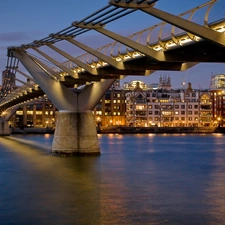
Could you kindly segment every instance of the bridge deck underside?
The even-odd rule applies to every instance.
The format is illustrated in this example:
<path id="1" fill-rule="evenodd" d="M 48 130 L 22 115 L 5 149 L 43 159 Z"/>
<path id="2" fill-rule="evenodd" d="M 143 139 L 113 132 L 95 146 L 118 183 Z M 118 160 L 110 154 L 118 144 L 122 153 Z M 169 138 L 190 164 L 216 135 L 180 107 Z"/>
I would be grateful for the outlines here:
<path id="1" fill-rule="evenodd" d="M 176 58 L 184 59 L 184 61 L 189 62 L 209 62 L 207 63 L 214 62 L 225 62 L 225 48 L 221 46 L 211 43 L 213 42 L 205 41 L 201 41 L 193 43 L 189 45 L 182 46 L 182 48 L 178 48 L 168 51 L 165 52 L 166 55 L 172 55 L 176 56 Z"/>
<path id="2" fill-rule="evenodd" d="M 98 68 L 99 75 L 92 75 L 86 71 L 79 74 L 79 79 L 73 77 L 68 75 L 64 77 L 66 79 L 61 83 L 68 88 L 74 88 L 75 85 L 84 85 L 88 83 L 86 82 L 100 81 L 103 79 L 119 79 L 121 75 L 127 76 L 128 75 L 147 75 L 151 73 L 146 73 L 146 71 L 164 70 L 179 71 L 181 70 L 182 63 L 187 62 L 197 62 L 195 63 L 204 62 L 217 62 L 225 63 L 225 48 L 208 41 L 203 40 L 198 42 L 192 42 L 188 45 L 182 46 L 182 48 L 178 47 L 164 52 L 166 57 L 169 61 L 161 62 L 157 61 L 149 57 L 143 56 L 125 61 L 124 64 L 125 70 L 120 70 L 110 65 Z M 40 88 L 37 90 L 33 90 L 25 95 L 23 95 L 10 101 L 2 106 L 1 109 L 4 110 L 15 105 L 44 95 L 44 92 Z"/>

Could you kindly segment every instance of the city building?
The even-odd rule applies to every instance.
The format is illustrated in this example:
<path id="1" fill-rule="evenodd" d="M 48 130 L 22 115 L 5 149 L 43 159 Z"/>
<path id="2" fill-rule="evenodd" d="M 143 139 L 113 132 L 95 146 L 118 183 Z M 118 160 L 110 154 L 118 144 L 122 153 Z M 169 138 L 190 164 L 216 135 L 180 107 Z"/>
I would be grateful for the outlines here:
<path id="1" fill-rule="evenodd" d="M 142 126 L 146 127 L 151 126 L 167 127 L 188 126 L 211 126 L 211 108 L 210 95 L 206 92 L 198 90 L 192 90 L 190 82 L 186 90 L 171 90 L 169 86 L 166 87 L 166 89 L 150 90 L 143 90 L 139 82 L 137 82 L 136 87 L 132 90 L 126 92 L 126 124 L 129 126 Z"/>
<path id="2" fill-rule="evenodd" d="M 16 77 L 14 73 L 10 72 L 10 70 L 4 70 L 2 73 L 2 85 L 1 90 L 0 94 L 1 92 L 1 97 L 3 97 L 7 95 L 9 93 L 14 89 L 16 88 Z"/>
<path id="3" fill-rule="evenodd" d="M 125 125 L 125 109 L 126 111 L 125 104 L 125 91 L 120 88 L 120 86 L 119 81 L 116 81 L 112 86 L 106 93 L 99 103 L 97 105 L 93 111 L 94 117 L 95 117 L 96 125 L 101 126 L 121 125 Z"/>
<path id="4" fill-rule="evenodd" d="M 129 83 L 124 83 L 123 88 L 120 87 L 120 82 L 116 81 L 99 102 L 93 111 L 93 115 L 96 122 L 96 126 L 136 126 L 147 127 L 151 126 L 166 127 L 189 127 L 220 126 L 224 126 L 225 122 L 225 75 L 221 74 L 212 77 L 210 90 L 193 90 L 189 82 L 186 88 L 175 90 L 171 89 L 171 80 L 169 76 L 165 75 L 159 77 L 159 84 L 148 85 L 141 81 L 135 80 Z M 57 110 L 48 98 L 45 97 L 34 103 L 26 104 L 20 107 L 12 118 L 10 124 L 14 127 L 54 127 L 57 119 Z M 5 73 L 5 80 L 9 74 Z"/>
<path id="5" fill-rule="evenodd" d="M 225 74 L 217 74 L 219 75 L 214 75 L 211 80 L 211 86 L 209 91 L 211 92 L 212 113 L 212 119 L 215 126 L 224 126 L 225 124 Z"/>
<path id="6" fill-rule="evenodd" d="M 13 116 L 10 121 L 10 125 L 13 127 L 21 127 L 19 128 L 28 127 L 49 127 L 54 128 L 57 117 L 57 110 L 50 100 L 46 97 L 45 97 L 33 103 L 27 104 L 26 104 L 19 107 L 16 112 Z"/>

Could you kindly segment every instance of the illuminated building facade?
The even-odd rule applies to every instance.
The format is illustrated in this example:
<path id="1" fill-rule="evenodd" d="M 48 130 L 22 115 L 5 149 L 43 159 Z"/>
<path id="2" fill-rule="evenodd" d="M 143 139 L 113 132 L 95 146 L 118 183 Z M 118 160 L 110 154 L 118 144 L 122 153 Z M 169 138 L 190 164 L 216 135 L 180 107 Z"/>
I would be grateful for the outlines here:
<path id="1" fill-rule="evenodd" d="M 210 97 L 209 93 L 196 90 L 192 90 L 190 82 L 187 89 L 183 91 L 177 90 L 165 90 L 161 89 L 157 90 L 147 90 L 145 91 L 141 89 L 138 82 L 137 85 L 133 90 L 126 92 L 126 124 L 129 126 L 146 126 L 144 127 L 153 126 L 165 127 L 190 126 L 211 126 L 211 106 Z"/>
<path id="2" fill-rule="evenodd" d="M 93 112 L 95 117 L 96 125 L 100 126 L 121 125 L 125 125 L 125 109 L 126 111 L 125 104 L 125 94 L 124 90 L 116 89 L 111 89 L 107 91 L 105 95 L 99 103 L 95 108 Z"/>
<path id="3" fill-rule="evenodd" d="M 212 89 L 203 91 L 201 90 L 193 90 L 189 82 L 187 89 L 177 90 L 171 90 L 169 77 L 165 77 L 164 82 L 167 78 L 166 89 L 159 89 L 160 85 L 155 85 L 155 88 L 140 81 L 133 81 L 129 83 L 126 83 L 122 90 L 118 81 L 108 90 L 102 99 L 97 105 L 93 111 L 93 115 L 97 126 L 117 126 L 121 125 L 134 126 L 142 126 L 146 127 L 151 126 L 169 127 L 190 126 L 197 126 L 201 127 L 206 126 L 223 126 L 225 123 L 225 87 L 223 90 L 223 80 L 225 76 L 220 74 L 218 77 L 214 76 L 212 78 Z M 17 127 L 23 126 L 32 127 L 54 127 L 57 116 L 57 110 L 51 102 L 47 98 L 37 102 L 34 104 L 28 104 L 20 107 L 12 118 L 11 125 Z"/>
<path id="4" fill-rule="evenodd" d="M 224 126 L 225 124 L 225 74 L 219 74 L 213 76 L 211 82 L 211 89 L 210 87 L 212 106 L 212 119 L 215 126 Z"/>
<path id="5" fill-rule="evenodd" d="M 12 118 L 10 122 L 11 126 L 14 127 L 50 127 L 54 128 L 57 117 L 57 111 L 55 107 L 52 103 L 48 98 L 43 98 L 45 99 L 40 100 L 35 103 L 29 104 L 24 105 L 19 107 L 15 114 Z"/>

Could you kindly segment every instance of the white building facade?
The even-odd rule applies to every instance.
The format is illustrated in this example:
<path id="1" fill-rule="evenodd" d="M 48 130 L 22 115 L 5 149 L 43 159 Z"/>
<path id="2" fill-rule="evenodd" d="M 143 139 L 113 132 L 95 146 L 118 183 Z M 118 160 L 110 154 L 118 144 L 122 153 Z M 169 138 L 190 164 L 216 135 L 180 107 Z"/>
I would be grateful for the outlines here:
<path id="1" fill-rule="evenodd" d="M 126 125 L 131 126 L 141 126 L 147 127 L 151 126 L 166 127 L 179 127 L 181 126 L 186 127 L 211 126 L 211 108 L 210 93 L 197 90 L 192 90 L 190 83 L 186 90 L 144 90 L 139 87 L 143 86 L 137 82 L 137 86 L 133 90 L 127 91 L 126 96 Z"/>

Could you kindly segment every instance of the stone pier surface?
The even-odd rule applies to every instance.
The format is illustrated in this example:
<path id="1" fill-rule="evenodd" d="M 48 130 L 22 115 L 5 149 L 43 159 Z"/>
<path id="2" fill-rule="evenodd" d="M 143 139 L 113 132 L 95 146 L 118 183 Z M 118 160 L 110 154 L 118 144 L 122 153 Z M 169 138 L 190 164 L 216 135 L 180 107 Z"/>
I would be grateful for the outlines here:
<path id="1" fill-rule="evenodd" d="M 81 112 L 60 111 L 58 115 L 54 137 L 52 147 L 52 154 L 61 156 L 82 155 L 100 155 L 100 150 L 97 133 L 93 115 L 91 111 Z"/>
<path id="2" fill-rule="evenodd" d="M 10 130 L 8 124 L 8 122 L 5 122 L 0 120 L 0 136 L 9 136 L 10 134 Z"/>

